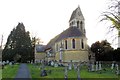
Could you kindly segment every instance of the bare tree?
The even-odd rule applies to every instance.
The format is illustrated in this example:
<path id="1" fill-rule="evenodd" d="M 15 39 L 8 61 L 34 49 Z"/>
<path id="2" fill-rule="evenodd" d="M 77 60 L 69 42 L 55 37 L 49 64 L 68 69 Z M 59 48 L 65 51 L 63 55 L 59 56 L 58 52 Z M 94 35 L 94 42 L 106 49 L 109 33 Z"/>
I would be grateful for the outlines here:
<path id="1" fill-rule="evenodd" d="M 111 23 L 109 27 L 109 31 L 110 30 L 109 32 L 113 31 L 115 29 L 117 29 L 118 33 L 118 37 L 117 35 L 118 39 L 118 48 L 120 48 L 120 1 L 116 0 L 111 0 L 111 5 L 108 6 L 108 11 L 104 12 L 103 13 L 102 15 L 103 17 L 101 21 L 107 21 Z M 120 62 L 116 62 L 119 64 L 119 69 L 117 74 L 120 74 Z M 112 29 L 113 30 L 111 30 L 111 29 Z"/>
<path id="2" fill-rule="evenodd" d="M 109 27 L 109 32 L 111 32 L 115 29 L 117 29 L 118 33 L 118 37 L 117 35 L 118 39 L 118 48 L 120 48 L 120 1 L 116 0 L 111 0 L 111 5 L 108 6 L 108 11 L 103 12 L 102 15 L 103 19 L 102 17 L 101 21 L 107 21 L 111 23 Z"/>

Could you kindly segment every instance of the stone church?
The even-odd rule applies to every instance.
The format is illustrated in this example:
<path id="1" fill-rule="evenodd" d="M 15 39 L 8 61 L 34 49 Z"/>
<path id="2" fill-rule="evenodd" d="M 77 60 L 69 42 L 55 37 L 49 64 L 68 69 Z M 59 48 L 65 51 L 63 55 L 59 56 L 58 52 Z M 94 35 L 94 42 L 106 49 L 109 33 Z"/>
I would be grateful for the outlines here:
<path id="1" fill-rule="evenodd" d="M 89 61 L 88 56 L 89 55 L 87 41 L 86 35 L 85 24 L 85 20 L 81 10 L 79 6 L 73 11 L 73 12 L 70 18 L 69 23 L 69 28 L 68 28 L 61 33 L 59 34 L 49 41 L 49 43 L 47 44 L 45 49 L 46 53 L 46 58 L 48 61 L 51 60 L 55 60 L 64 62 L 68 62 L 72 61 L 73 62 L 77 62 L 82 61 L 82 62 L 86 61 L 85 62 Z"/>

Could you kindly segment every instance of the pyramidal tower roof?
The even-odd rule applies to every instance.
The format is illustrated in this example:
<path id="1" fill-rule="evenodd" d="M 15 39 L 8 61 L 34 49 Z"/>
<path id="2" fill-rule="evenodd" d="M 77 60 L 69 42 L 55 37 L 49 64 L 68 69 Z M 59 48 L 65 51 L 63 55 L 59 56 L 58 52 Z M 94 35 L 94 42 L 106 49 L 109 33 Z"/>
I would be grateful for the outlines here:
<path id="1" fill-rule="evenodd" d="M 74 19 L 79 18 L 84 20 L 84 17 L 81 10 L 79 6 L 72 12 L 72 14 L 70 18 L 69 22 Z"/>

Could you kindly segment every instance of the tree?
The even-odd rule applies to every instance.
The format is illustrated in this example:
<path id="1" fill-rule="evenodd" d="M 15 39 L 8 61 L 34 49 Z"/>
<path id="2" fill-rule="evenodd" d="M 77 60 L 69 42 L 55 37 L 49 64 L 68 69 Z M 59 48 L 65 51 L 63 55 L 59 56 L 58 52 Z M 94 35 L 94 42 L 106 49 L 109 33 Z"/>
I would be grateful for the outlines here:
<path id="1" fill-rule="evenodd" d="M 111 22 L 110 26 L 109 27 L 110 31 L 109 32 L 113 31 L 115 29 L 119 30 L 118 31 L 118 48 L 120 48 L 120 1 L 116 0 L 112 0 L 112 5 L 109 6 L 109 11 L 103 12 L 103 17 L 101 21 L 107 21 Z M 119 66 L 120 66 L 120 62 L 118 62 Z M 111 29 L 112 27 L 112 31 Z M 115 50 L 114 52 L 116 52 Z M 120 67 L 118 68 L 120 69 Z M 120 59 L 120 56 L 119 57 Z"/>
<path id="2" fill-rule="evenodd" d="M 112 55 L 111 51 L 112 53 L 113 49 L 110 44 L 107 40 L 102 40 L 101 42 L 97 41 L 91 45 L 91 50 L 94 54 L 95 52 L 95 57 L 96 61 L 101 61 L 106 60 L 104 61 L 112 60 L 113 59 L 111 53 Z"/>
<path id="3" fill-rule="evenodd" d="M 103 16 L 102 14 L 103 18 L 102 17 L 101 21 L 106 21 L 106 20 L 112 23 L 110 24 L 109 29 L 111 29 L 113 30 L 110 30 L 110 32 L 114 30 L 113 29 L 117 29 L 118 31 L 118 48 L 120 48 L 120 41 L 119 43 L 120 39 L 120 1 L 116 0 L 112 0 L 112 3 L 109 7 L 109 11 L 103 12 Z"/>
<path id="4" fill-rule="evenodd" d="M 23 23 L 18 23 L 17 27 L 13 29 L 8 37 L 6 45 L 2 53 L 2 56 L 3 60 L 11 60 L 9 61 L 16 59 L 15 56 L 19 57 L 17 55 L 21 56 L 20 60 L 19 61 L 23 62 L 27 62 L 27 61 L 32 59 L 32 54 L 31 56 L 32 52 L 32 46 L 30 36 L 28 30 L 26 33 L 25 27 Z"/>

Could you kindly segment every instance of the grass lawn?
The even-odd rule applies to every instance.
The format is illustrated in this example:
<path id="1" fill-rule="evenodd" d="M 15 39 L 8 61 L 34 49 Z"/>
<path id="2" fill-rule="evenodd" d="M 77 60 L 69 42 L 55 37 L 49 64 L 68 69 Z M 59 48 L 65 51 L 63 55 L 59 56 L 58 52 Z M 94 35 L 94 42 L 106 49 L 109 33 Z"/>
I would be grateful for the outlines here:
<path id="1" fill-rule="evenodd" d="M 40 75 L 40 68 L 31 64 L 28 64 L 29 69 L 30 69 L 32 79 L 33 78 L 64 78 L 64 67 L 59 67 L 55 68 L 57 67 L 52 67 L 48 66 L 44 69 L 48 70 L 52 70 L 51 74 L 48 73 L 48 76 L 42 77 Z M 80 77 L 83 78 L 112 78 L 110 79 L 114 78 L 118 78 L 118 77 L 114 72 L 116 71 L 113 70 L 112 72 L 109 67 L 108 69 L 107 67 L 106 71 L 102 70 L 103 71 L 93 72 L 89 72 L 87 71 L 87 67 L 85 66 L 81 68 L 80 73 Z M 73 70 L 69 70 L 68 73 L 68 78 L 76 78 L 77 76 L 77 71 Z"/>
<path id="2" fill-rule="evenodd" d="M 0 80 L 2 77 L 2 69 L 0 67 Z"/>
<path id="3" fill-rule="evenodd" d="M 9 65 L 7 65 L 3 68 L 5 69 L 2 69 L 2 78 L 14 78 L 15 77 L 19 67 L 19 64 L 15 64 L 14 66 L 13 64 L 13 67 Z"/>

